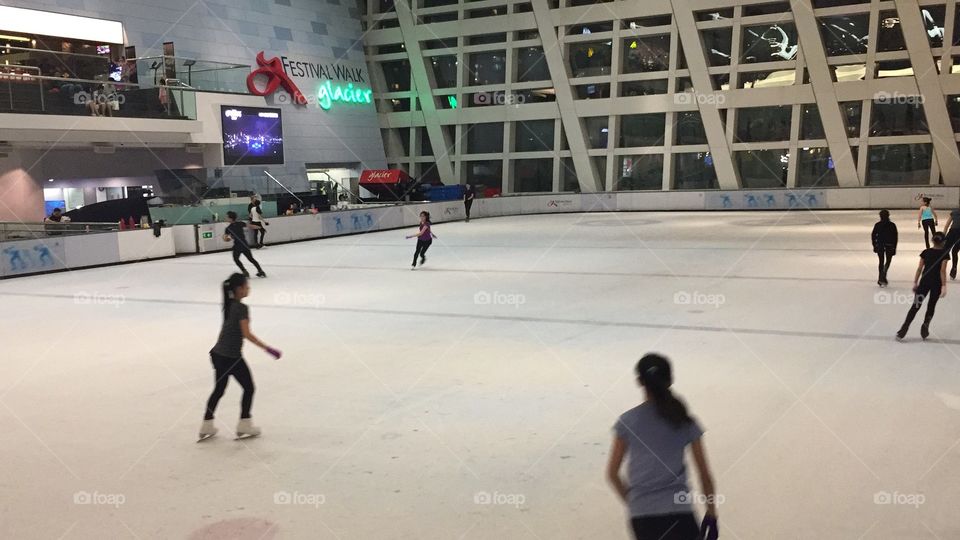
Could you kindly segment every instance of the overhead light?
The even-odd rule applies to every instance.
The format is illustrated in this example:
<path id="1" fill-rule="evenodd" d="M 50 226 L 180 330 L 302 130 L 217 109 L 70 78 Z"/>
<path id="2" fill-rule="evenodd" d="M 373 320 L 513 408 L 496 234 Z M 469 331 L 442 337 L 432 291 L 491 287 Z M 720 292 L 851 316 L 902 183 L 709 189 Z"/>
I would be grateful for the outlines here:
<path id="1" fill-rule="evenodd" d="M 4 35 L 0 35 L 0 39 L 10 40 L 11 41 L 26 42 L 30 42 L 31 40 L 32 39 L 18 36 Z M 11 45 L 7 44 L 8 48 Z"/>
<path id="2" fill-rule="evenodd" d="M 54 182 L 54 180 L 55 179 L 52 178 L 48 179 L 48 182 Z"/>

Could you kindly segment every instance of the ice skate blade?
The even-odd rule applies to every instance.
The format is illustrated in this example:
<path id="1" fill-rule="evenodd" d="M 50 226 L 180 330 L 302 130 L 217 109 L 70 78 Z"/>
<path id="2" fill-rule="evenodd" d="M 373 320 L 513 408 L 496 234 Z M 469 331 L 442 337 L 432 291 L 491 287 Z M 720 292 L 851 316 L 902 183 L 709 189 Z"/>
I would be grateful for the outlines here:
<path id="1" fill-rule="evenodd" d="M 249 439 L 255 438 L 260 436 L 260 434 L 237 434 L 237 436 L 233 439 L 236 441 L 244 440 Z"/>
<path id="2" fill-rule="evenodd" d="M 214 434 L 208 434 L 206 435 L 200 435 L 199 439 L 195 442 L 199 443 L 207 440 L 214 437 L 216 435 Z"/>

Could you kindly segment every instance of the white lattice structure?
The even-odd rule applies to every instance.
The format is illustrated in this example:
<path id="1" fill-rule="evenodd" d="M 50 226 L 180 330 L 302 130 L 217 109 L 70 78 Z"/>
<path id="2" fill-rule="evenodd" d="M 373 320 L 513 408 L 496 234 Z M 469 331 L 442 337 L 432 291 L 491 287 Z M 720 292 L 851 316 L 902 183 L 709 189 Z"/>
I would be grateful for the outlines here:
<path id="1" fill-rule="evenodd" d="M 595 3 L 582 0 L 488 0 L 472 2 L 449 0 L 368 0 L 362 7 L 367 51 L 389 163 L 419 176 L 437 176 L 446 183 L 469 182 L 500 188 L 506 192 L 583 190 L 751 188 L 909 184 L 960 184 L 960 162 L 955 133 L 960 125 L 960 65 L 954 67 L 953 44 L 960 44 L 957 2 L 823 0 L 757 1 L 653 0 Z"/>

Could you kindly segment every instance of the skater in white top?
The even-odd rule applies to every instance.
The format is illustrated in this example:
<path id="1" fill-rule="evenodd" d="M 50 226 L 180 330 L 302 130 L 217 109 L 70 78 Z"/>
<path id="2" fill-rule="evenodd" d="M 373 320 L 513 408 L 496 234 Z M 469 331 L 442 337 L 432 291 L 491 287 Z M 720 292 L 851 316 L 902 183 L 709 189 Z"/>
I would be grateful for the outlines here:
<path id="1" fill-rule="evenodd" d="M 236 428 L 237 439 L 260 435 L 260 429 L 252 424 L 251 411 L 254 389 L 252 377 L 241 352 L 242 346 L 245 339 L 261 348 L 276 359 L 281 358 L 281 352 L 265 344 L 252 333 L 249 320 L 249 308 L 241 301 L 250 294 L 250 285 L 246 275 L 235 273 L 222 283 L 223 293 L 223 312 L 224 318 L 218 340 L 210 352 L 212 362 L 215 372 L 215 386 L 208 400 L 198 442 L 211 437 L 218 431 L 214 424 L 214 413 L 218 403 L 225 391 L 228 379 L 232 375 L 243 388 L 240 420 Z"/>

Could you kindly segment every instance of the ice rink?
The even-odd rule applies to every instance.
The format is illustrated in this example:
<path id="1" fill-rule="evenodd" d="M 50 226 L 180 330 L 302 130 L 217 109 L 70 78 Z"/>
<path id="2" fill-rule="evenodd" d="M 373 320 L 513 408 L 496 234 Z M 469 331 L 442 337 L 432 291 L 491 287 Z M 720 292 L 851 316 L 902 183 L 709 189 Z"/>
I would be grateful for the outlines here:
<path id="1" fill-rule="evenodd" d="M 0 537 L 12 539 L 628 539 L 626 512 L 605 482 L 604 470 L 615 418 L 642 398 L 631 369 L 643 352 L 661 351 L 675 362 L 675 388 L 702 423 L 719 495 L 720 538 L 750 540 L 809 539 L 954 539 L 960 537 L 957 515 L 960 443 L 960 286 L 939 303 L 930 342 L 920 341 L 918 320 L 904 344 L 892 338 L 908 308 L 910 284 L 923 243 L 913 211 L 893 212 L 902 239 L 887 289 L 876 288 L 876 260 L 868 243 L 875 212 L 623 213 L 523 216 L 438 225 L 426 268 L 409 270 L 414 243 L 395 231 L 268 247 L 256 253 L 270 278 L 252 281 L 251 324 L 258 336 L 286 353 L 278 362 L 248 344 L 245 349 L 257 386 L 253 417 L 265 434 L 250 441 L 232 441 L 241 390 L 232 380 L 218 411 L 220 435 L 201 444 L 194 443 L 213 378 L 208 353 L 220 326 L 220 282 L 235 269 L 228 252 L 1 281 L 3 360 L 0 364 Z"/>

